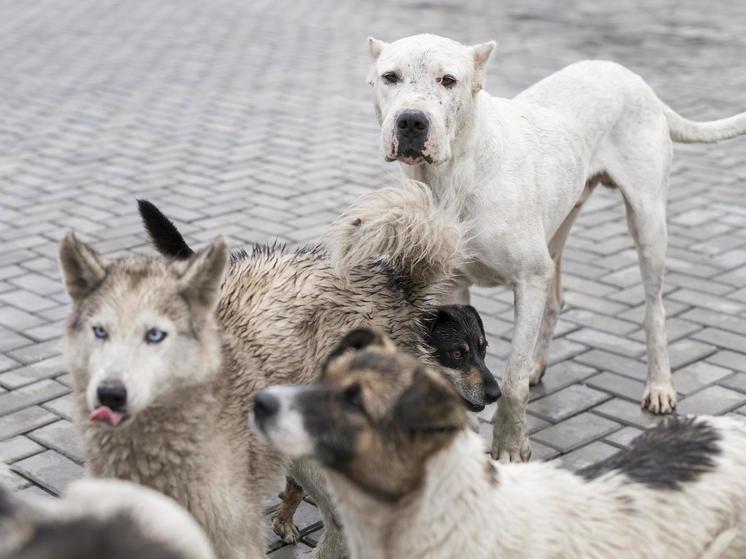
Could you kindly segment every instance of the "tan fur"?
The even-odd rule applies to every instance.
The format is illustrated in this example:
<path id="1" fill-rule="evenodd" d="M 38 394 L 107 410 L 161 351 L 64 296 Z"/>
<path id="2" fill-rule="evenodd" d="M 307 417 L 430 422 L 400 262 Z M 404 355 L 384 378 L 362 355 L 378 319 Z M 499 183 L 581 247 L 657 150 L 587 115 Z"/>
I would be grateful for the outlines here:
<path id="1" fill-rule="evenodd" d="M 318 365 L 345 332 L 358 325 L 374 325 L 385 330 L 400 346 L 429 360 L 421 321 L 434 307 L 436 295 L 444 290 L 461 240 L 461 232 L 442 217 L 440 225 L 429 194 L 417 205 L 395 215 L 387 229 L 403 239 L 405 233 L 416 238 L 427 231 L 428 245 L 413 241 L 387 246 L 385 254 L 359 249 L 375 231 L 366 229 L 364 235 L 341 236 L 338 246 L 348 246 L 345 257 L 332 261 L 320 248 L 294 251 L 262 246 L 250 254 L 237 255 L 225 271 L 215 315 L 209 312 L 211 301 L 204 298 L 215 282 L 203 280 L 201 290 L 192 288 L 199 275 L 192 274 L 193 260 L 208 258 L 203 252 L 185 263 L 137 258 L 109 262 L 69 236 L 61 243 L 61 263 L 75 304 L 66 335 L 67 359 L 75 384 L 76 422 L 84 434 L 88 471 L 95 476 L 111 476 L 134 480 L 166 493 L 187 507 L 208 532 L 221 559 L 263 555 L 260 504 L 282 472 L 280 456 L 255 439 L 245 422 L 252 393 L 270 384 L 307 383 L 317 378 Z M 179 344 L 166 366 L 193 369 L 195 374 L 170 376 L 178 378 L 133 419 L 116 430 L 87 420 L 90 404 L 91 355 L 98 342 L 91 337 L 91 317 L 103 313 L 113 322 L 126 322 L 148 308 L 167 316 L 176 329 L 170 342 Z M 105 273 L 94 276 L 98 284 L 78 286 L 82 268 L 90 276 L 88 261 L 98 262 Z M 366 211 L 351 210 L 363 220 L 384 224 L 371 205 Z M 427 221 L 416 217 L 424 211 Z"/>

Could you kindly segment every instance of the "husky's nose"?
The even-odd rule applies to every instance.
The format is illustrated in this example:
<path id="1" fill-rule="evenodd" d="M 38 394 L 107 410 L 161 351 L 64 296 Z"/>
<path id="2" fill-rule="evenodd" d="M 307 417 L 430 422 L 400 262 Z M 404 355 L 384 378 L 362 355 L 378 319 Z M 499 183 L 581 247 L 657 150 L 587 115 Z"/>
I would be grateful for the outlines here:
<path id="1" fill-rule="evenodd" d="M 97 394 L 100 404 L 109 408 L 113 411 L 123 411 L 126 406 L 127 400 L 127 391 L 124 385 L 119 382 L 109 382 L 104 384 L 99 385 L 97 389 Z"/>
<path id="2" fill-rule="evenodd" d="M 254 414 L 256 421 L 260 423 L 272 417 L 279 411 L 280 405 L 279 399 L 266 391 L 259 391 L 254 396 Z"/>

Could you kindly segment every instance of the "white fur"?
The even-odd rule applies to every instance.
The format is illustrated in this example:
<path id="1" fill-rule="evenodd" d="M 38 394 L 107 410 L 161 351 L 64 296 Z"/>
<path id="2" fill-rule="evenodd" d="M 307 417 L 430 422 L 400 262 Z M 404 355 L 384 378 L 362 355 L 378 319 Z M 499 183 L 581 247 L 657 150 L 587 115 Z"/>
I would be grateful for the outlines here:
<path id="1" fill-rule="evenodd" d="M 296 395 L 305 390 L 304 386 L 273 386 L 262 390 L 264 394 L 276 398 L 281 406 L 278 412 L 273 418 L 270 424 L 262 428 L 256 424 L 253 413 L 249 413 L 249 422 L 252 428 L 276 448 L 282 448 L 285 455 L 291 458 L 302 458 L 311 455 L 313 450 L 313 442 L 307 434 L 303 425 L 303 418 L 293 403 Z"/>
<path id="2" fill-rule="evenodd" d="M 646 301 L 645 324 L 649 374 L 642 399 L 643 406 L 655 413 L 668 413 L 677 405 L 668 360 L 662 290 L 666 245 L 666 201 L 673 140 L 708 142 L 746 134 L 746 113 L 706 124 L 687 121 L 663 104 L 639 76 L 612 62 L 592 61 L 578 62 L 544 79 L 513 99 L 494 98 L 482 90 L 483 67 L 494 45 L 467 46 L 435 35 L 417 35 L 388 44 L 371 39 L 369 43 L 373 64 L 368 80 L 373 85 L 385 158 L 396 158 L 395 116 L 403 109 L 421 109 L 431 120 L 426 152 L 433 162 L 402 160 L 406 176 L 429 184 L 437 200 L 453 204 L 462 218 L 475 222 L 468 248 L 476 259 L 462 268 L 462 285 L 454 291 L 454 302 L 468 302 L 468 285 L 494 286 L 504 284 L 511 286 L 515 297 L 515 323 L 512 347 L 502 388 L 503 394 L 496 416 L 492 454 L 502 461 L 528 460 L 530 454 L 526 418 L 529 382 L 538 382 L 546 365 L 548 348 L 563 300 L 559 274 L 563 245 L 578 211 L 598 182 L 612 180 L 624 197 L 630 231 L 637 247 Z M 388 71 L 397 71 L 402 79 L 392 86 L 380 77 Z M 444 88 L 439 81 L 446 72 L 459 80 L 452 88 Z"/>
<path id="3" fill-rule="evenodd" d="M 352 559 L 424 557 L 431 559 L 458 557 L 464 559 L 510 558 L 537 559 L 560 557 L 579 559 L 618 558 L 641 559 L 692 559 L 703 557 L 743 558 L 746 552 L 746 424 L 730 418 L 700 418 L 713 424 L 722 437 L 723 453 L 715 458 L 716 468 L 694 481 L 684 482 L 681 490 L 663 490 L 630 481 L 623 473 L 609 473 L 589 482 L 552 462 L 520 465 L 493 463 L 496 481 L 491 481 L 485 473 L 487 458 L 480 436 L 466 429 L 451 444 L 429 459 L 422 487 L 396 504 L 386 504 L 364 493 L 339 473 L 326 472 L 341 515 Z"/>

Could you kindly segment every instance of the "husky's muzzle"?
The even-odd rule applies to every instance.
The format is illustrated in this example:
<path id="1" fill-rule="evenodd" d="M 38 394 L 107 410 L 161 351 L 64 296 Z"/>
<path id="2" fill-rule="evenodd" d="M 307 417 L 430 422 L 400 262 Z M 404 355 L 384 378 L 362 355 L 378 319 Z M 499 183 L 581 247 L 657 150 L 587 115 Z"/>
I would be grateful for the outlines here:
<path id="1" fill-rule="evenodd" d="M 100 422 L 116 427 L 128 418 L 127 407 L 127 391 L 125 386 L 120 382 L 107 382 L 99 385 L 96 390 L 96 405 L 88 418 L 93 422 Z"/>
<path id="2" fill-rule="evenodd" d="M 417 163 L 422 157 L 426 160 L 431 159 L 423 154 L 430 130 L 430 123 L 426 114 L 422 110 L 406 109 L 401 112 L 396 119 L 397 156 L 402 161 L 409 164 Z"/>

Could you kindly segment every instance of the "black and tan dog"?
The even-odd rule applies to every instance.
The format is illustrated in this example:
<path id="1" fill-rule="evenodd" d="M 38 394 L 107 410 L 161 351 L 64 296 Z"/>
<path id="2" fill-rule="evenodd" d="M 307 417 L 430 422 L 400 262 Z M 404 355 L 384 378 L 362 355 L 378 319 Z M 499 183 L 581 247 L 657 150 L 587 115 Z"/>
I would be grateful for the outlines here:
<path id="1" fill-rule="evenodd" d="M 500 464 L 488 458 L 481 438 L 468 427 L 467 414 L 452 386 L 419 359 L 401 352 L 379 332 L 363 329 L 352 331 L 330 355 L 317 385 L 274 387 L 255 393 L 252 423 L 265 440 L 290 457 L 312 456 L 323 465 L 337 503 L 352 559 L 402 559 L 411 557 L 483 559 L 572 557 L 579 559 L 613 558 L 686 559 L 746 557 L 746 421 L 725 417 L 677 418 L 648 432 L 618 454 L 590 468 L 573 473 L 555 463 Z"/>

